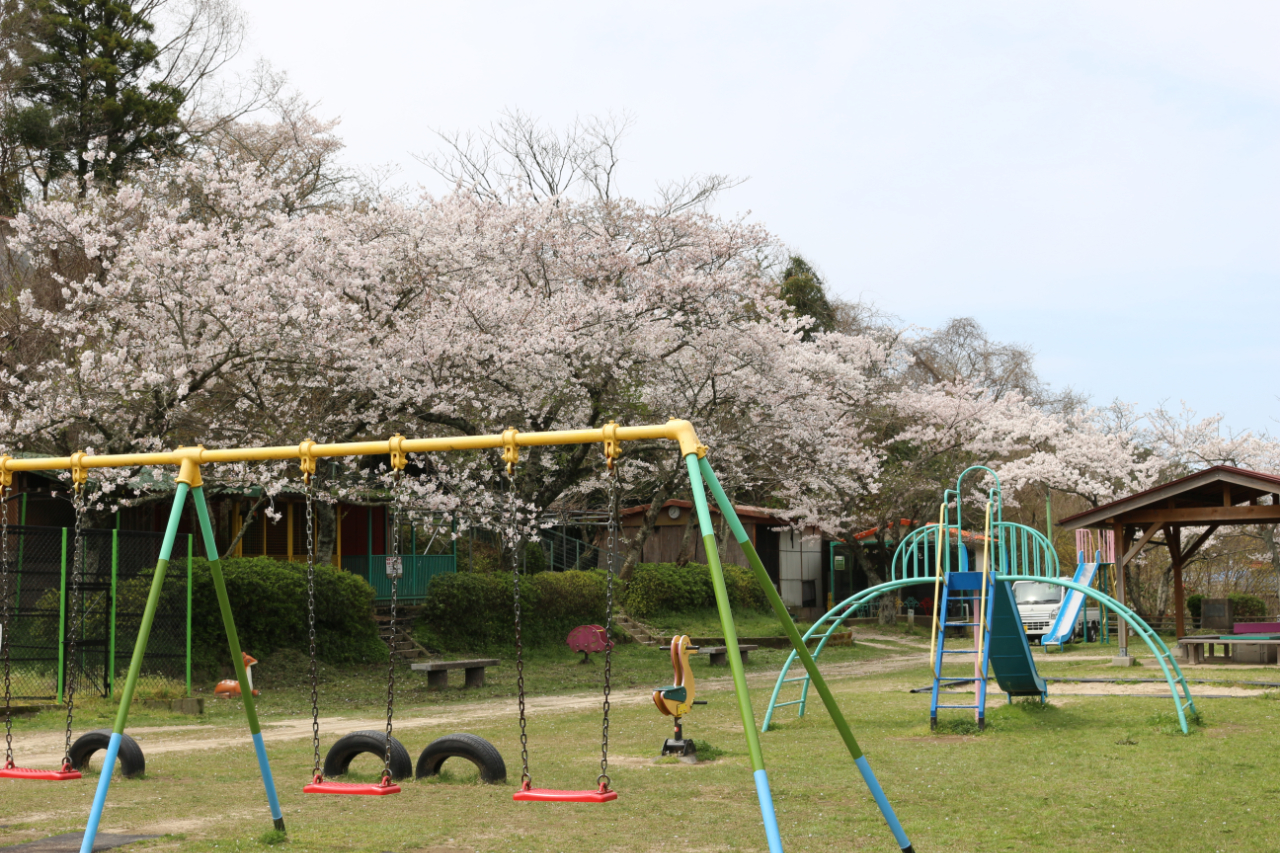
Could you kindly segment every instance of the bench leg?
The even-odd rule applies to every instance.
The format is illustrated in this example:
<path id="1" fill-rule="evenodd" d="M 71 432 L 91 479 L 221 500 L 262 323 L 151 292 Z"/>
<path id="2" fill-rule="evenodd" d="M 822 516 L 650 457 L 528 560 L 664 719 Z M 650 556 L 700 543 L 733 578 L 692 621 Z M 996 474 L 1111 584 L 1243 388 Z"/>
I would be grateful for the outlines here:
<path id="1" fill-rule="evenodd" d="M 442 689 L 447 687 L 448 683 L 448 670 L 434 670 L 427 673 L 427 679 L 428 687 L 432 689 Z"/>
<path id="2" fill-rule="evenodd" d="M 748 662 L 749 651 L 745 650 L 740 651 L 741 659 L 744 665 Z"/>
<path id="3" fill-rule="evenodd" d="M 709 663 L 710 666 L 722 666 L 727 664 L 727 652 L 719 652 L 710 654 Z"/>
<path id="4" fill-rule="evenodd" d="M 465 669 L 465 688 L 476 688 L 484 686 L 484 679 L 485 667 L 474 667 Z"/>

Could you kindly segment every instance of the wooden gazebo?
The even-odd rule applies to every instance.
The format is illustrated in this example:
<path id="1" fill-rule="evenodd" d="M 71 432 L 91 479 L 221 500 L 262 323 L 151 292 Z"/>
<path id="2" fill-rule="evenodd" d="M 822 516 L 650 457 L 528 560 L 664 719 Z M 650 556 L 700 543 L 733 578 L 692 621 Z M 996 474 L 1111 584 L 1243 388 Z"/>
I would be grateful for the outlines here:
<path id="1" fill-rule="evenodd" d="M 1219 465 L 1061 520 L 1060 526 L 1069 529 L 1088 528 L 1114 531 L 1117 559 L 1117 598 L 1127 605 L 1123 569 L 1149 542 L 1169 548 L 1174 578 L 1174 602 L 1178 637 L 1185 636 L 1183 567 L 1213 533 L 1223 526 L 1280 523 L 1280 477 Z M 1182 533 L 1184 527 L 1207 528 L 1188 543 L 1184 543 Z M 1121 657 L 1127 657 L 1127 632 L 1121 630 L 1119 647 Z M 1163 540 L 1153 538 L 1161 530 L 1164 535 Z M 1271 500 L 1264 505 L 1260 500 L 1269 495 Z"/>

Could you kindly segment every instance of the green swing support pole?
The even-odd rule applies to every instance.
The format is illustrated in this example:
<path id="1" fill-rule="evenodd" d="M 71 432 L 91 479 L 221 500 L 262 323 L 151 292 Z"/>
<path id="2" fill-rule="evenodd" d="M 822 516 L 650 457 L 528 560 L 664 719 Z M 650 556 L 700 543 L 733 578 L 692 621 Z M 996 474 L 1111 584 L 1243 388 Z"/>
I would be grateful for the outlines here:
<path id="1" fill-rule="evenodd" d="M 894 811 L 824 679 L 780 596 L 775 589 L 761 560 L 727 496 L 704 456 L 697 462 L 699 471 L 709 486 L 721 512 L 728 522 L 732 532 L 747 558 L 752 570 L 839 732 L 901 849 L 909 853 L 913 848 Z M 726 642 L 729 647 L 731 664 L 737 651 L 736 638 L 731 638 L 726 631 Z M 695 478 L 694 483 L 695 503 L 701 495 L 701 486 Z M 723 583 L 718 561 L 712 575 Z M 712 548 L 708 546 L 708 562 L 711 562 Z M 727 606 L 727 600 L 722 610 L 722 620 Z M 755 734 L 753 725 L 747 729 Z"/>
<path id="2" fill-rule="evenodd" d="M 196 481 L 192 494 L 198 517 L 201 535 L 205 548 L 234 667 L 241 690 L 241 695 L 275 829 L 285 832 L 285 825 L 259 724 L 252 690 L 247 677 L 244 659 L 239 642 L 219 555 L 212 529 L 197 466 L 194 476 Z"/>
<path id="3" fill-rule="evenodd" d="M 685 457 L 692 487 L 693 500 L 699 524 L 727 649 L 727 655 L 749 752 L 763 821 L 770 853 L 783 853 L 777 819 L 747 685 L 732 612 L 706 498 L 706 491 L 699 468 L 698 453 L 690 453 Z"/>

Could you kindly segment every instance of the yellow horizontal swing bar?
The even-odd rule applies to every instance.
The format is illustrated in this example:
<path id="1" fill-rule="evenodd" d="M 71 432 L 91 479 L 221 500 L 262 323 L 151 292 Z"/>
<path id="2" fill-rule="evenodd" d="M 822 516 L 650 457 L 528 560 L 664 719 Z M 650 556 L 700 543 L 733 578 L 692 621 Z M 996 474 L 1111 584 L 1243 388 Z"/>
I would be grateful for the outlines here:
<path id="1" fill-rule="evenodd" d="M 249 448 L 210 449 L 199 446 L 149 453 L 91 455 L 80 453 L 65 457 L 23 458 L 0 456 L 0 480 L 8 482 L 15 471 L 72 470 L 80 473 L 86 469 L 176 465 L 185 469 L 202 464 L 381 455 L 469 450 L 568 445 L 665 439 L 678 442 L 682 456 L 693 453 L 702 458 L 706 452 L 690 422 L 672 418 L 667 424 L 626 427 L 612 424 L 596 429 L 522 433 L 513 429 L 494 435 L 410 439 L 398 436 L 386 440 L 324 444 L 305 442 L 298 445 Z"/>

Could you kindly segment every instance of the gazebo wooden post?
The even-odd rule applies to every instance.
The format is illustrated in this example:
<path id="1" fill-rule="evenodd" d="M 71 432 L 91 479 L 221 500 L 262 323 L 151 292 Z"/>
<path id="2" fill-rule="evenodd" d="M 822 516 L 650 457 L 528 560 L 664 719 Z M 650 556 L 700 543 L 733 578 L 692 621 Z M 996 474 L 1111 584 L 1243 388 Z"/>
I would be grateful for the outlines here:
<path id="1" fill-rule="evenodd" d="M 1169 549 L 1173 571 L 1175 620 L 1177 637 L 1185 637 L 1184 610 L 1185 605 L 1183 581 L 1183 554 L 1181 544 L 1181 525 L 1170 525 L 1165 530 L 1166 542 Z"/>
<path id="2" fill-rule="evenodd" d="M 1117 521 L 1113 527 L 1116 550 L 1116 579 L 1117 599 L 1123 605 L 1128 606 L 1125 579 L 1125 572 L 1126 558 L 1130 545 L 1130 537 L 1127 526 Z M 1127 638 L 1127 624 L 1122 620 L 1117 619 L 1118 639 L 1118 657 L 1123 658 L 1128 657 Z"/>

